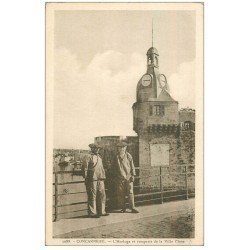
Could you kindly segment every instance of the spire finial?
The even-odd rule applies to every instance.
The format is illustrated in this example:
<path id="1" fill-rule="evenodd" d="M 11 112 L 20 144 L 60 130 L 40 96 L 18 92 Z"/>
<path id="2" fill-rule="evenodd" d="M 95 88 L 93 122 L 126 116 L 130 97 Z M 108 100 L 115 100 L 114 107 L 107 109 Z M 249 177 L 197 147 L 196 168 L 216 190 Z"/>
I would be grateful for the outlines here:
<path id="1" fill-rule="evenodd" d="M 152 48 L 153 46 L 153 17 L 152 19 Z"/>

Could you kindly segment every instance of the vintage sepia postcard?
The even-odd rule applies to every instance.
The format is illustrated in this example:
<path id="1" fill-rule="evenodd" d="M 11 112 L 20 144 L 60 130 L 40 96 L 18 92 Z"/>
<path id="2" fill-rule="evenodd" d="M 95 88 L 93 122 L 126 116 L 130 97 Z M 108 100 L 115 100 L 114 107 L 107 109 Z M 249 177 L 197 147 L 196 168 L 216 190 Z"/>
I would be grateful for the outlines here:
<path id="1" fill-rule="evenodd" d="M 203 245 L 203 59 L 203 3 L 46 3 L 46 245 Z"/>

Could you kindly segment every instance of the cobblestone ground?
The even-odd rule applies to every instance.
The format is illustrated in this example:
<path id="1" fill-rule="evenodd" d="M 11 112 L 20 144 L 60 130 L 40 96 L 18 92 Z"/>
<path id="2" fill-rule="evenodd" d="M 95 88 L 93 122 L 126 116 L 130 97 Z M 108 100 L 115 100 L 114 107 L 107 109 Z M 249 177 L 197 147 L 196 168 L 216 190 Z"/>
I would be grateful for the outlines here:
<path id="1" fill-rule="evenodd" d="M 194 211 L 192 210 L 181 214 L 177 212 L 170 214 L 163 214 L 155 216 L 143 218 L 136 220 L 129 221 L 125 222 L 106 225 L 94 228 L 87 229 L 69 233 L 59 237 L 62 238 L 194 238 Z"/>

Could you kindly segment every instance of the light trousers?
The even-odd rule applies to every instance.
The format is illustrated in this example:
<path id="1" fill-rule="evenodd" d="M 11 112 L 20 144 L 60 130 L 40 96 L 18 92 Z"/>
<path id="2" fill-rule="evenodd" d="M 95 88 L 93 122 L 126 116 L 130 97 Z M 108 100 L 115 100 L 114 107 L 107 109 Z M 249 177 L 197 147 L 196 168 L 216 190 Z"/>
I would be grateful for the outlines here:
<path id="1" fill-rule="evenodd" d="M 99 214 L 99 215 L 107 213 L 105 211 L 106 197 L 104 181 L 102 180 L 97 180 L 95 181 L 86 181 L 86 187 L 88 198 L 88 214 L 90 215 L 94 215 Z"/>

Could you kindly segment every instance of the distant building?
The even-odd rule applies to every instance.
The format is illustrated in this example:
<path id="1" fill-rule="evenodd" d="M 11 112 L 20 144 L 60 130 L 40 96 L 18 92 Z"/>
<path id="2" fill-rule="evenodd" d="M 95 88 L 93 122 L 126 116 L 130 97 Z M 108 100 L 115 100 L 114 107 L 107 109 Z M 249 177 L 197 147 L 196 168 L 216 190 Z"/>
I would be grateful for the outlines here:
<path id="1" fill-rule="evenodd" d="M 68 164 L 71 163 L 81 162 L 84 156 L 89 153 L 89 150 L 75 149 L 55 149 L 53 150 L 54 166 L 54 170 L 71 170 L 73 169 L 73 165 L 76 169 L 80 165 L 76 165 Z M 67 165 L 66 162 L 68 162 L 68 163 Z"/>

